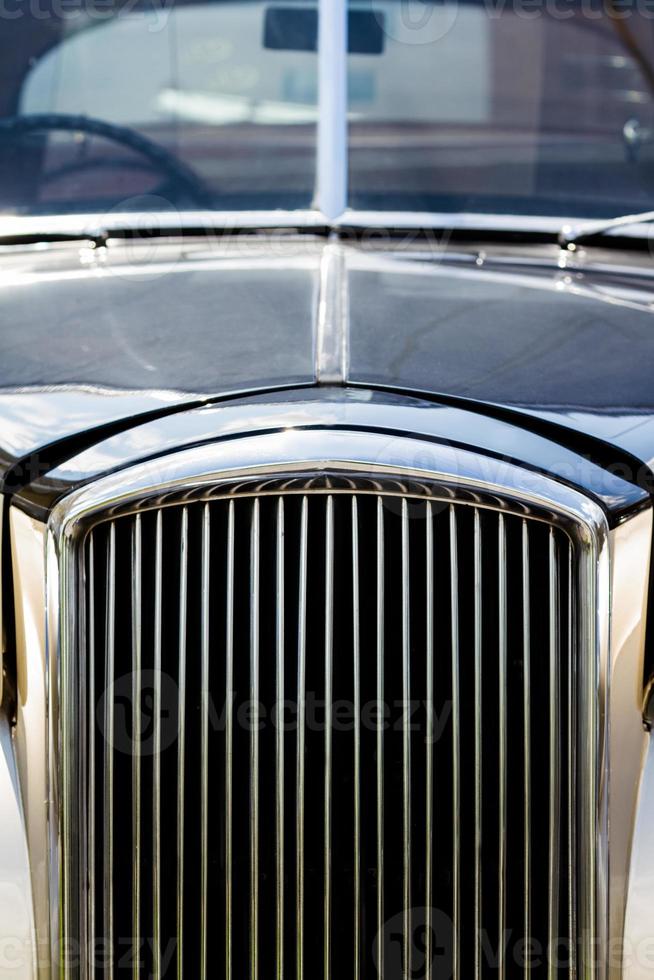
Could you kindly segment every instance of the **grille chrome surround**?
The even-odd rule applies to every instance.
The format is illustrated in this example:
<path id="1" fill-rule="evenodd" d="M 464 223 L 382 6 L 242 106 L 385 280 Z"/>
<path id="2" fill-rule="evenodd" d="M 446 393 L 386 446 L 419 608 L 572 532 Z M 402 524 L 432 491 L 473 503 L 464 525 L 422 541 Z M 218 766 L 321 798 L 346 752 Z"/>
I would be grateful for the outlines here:
<path id="1" fill-rule="evenodd" d="M 605 927 L 603 887 L 606 861 L 600 775 L 603 757 L 603 642 L 606 638 L 606 525 L 601 511 L 586 498 L 549 479 L 500 463 L 497 479 L 489 480 L 489 463 L 470 453 L 399 438 L 333 431 L 316 434 L 297 432 L 258 437 L 179 454 L 163 463 L 159 461 L 104 480 L 71 496 L 52 516 L 50 541 L 57 555 L 61 578 L 60 603 L 62 612 L 59 689 L 62 724 L 61 776 L 61 869 L 64 936 L 83 934 L 87 903 L 79 901 L 80 868 L 88 845 L 83 834 L 81 855 L 72 845 L 81 829 L 73 802 L 87 794 L 84 747 L 76 753 L 76 720 L 86 707 L 80 699 L 84 683 L 76 668 L 84 632 L 75 610 L 83 596 L 80 542 L 92 525 L 129 517 L 137 527 L 142 516 L 155 509 L 160 527 L 162 508 L 201 506 L 208 515 L 210 502 L 229 501 L 228 540 L 233 548 L 233 515 L 236 501 L 252 500 L 252 548 L 257 540 L 259 500 L 269 496 L 327 497 L 327 541 L 333 533 L 332 501 L 344 493 L 351 498 L 354 513 L 359 499 L 395 498 L 400 504 L 402 588 L 402 694 L 410 695 L 408 594 L 409 590 L 408 501 L 418 501 L 427 509 L 436 501 L 447 504 L 451 534 L 461 507 L 474 513 L 475 556 L 481 553 L 480 513 L 497 513 L 499 555 L 505 546 L 506 524 L 511 521 L 542 522 L 570 537 L 578 602 L 577 630 L 580 752 L 577 854 L 580 872 L 578 897 L 572 911 L 578 918 L 580 970 L 584 976 L 602 976 L 601 958 L 593 948 L 593 937 L 602 938 Z M 412 820 L 410 782 L 411 742 L 403 731 L 403 867 L 404 909 L 411 887 Z M 453 832 L 458 834 L 460 805 L 459 755 L 454 751 Z M 460 849 L 453 847 L 453 917 L 460 908 Z M 460 684 L 456 632 L 452 630 L 452 684 Z M 256 878 L 251 879 L 250 923 L 258 918 Z M 300 554 L 300 582 L 307 580 L 306 535 Z M 553 700 L 549 739 L 559 732 L 558 707 Z M 306 638 L 299 640 L 298 670 L 306 670 Z M 481 701 L 475 723 L 477 760 L 483 719 Z M 413 463 L 421 450 L 429 452 L 429 468 L 417 468 Z M 453 697 L 453 727 L 460 734 L 459 697 Z M 559 567 L 550 554 L 550 589 L 554 591 Z M 501 609 L 506 601 L 506 581 L 498 564 Z M 298 785 L 303 785 L 303 752 L 298 752 L 296 763 Z M 384 785 L 384 765 L 377 758 L 376 786 Z M 560 793 L 556 771 L 549 771 L 549 789 Z M 305 829 L 298 815 L 297 847 L 302 848 Z M 550 830 L 561 817 L 553 802 L 549 822 Z M 456 547 L 450 550 L 452 576 L 458 572 Z M 360 856 L 355 859 L 355 895 L 360 884 Z M 427 622 L 427 647 L 434 642 L 434 622 Z M 500 637 L 500 670 L 505 671 L 505 641 Z M 357 564 L 359 543 L 353 534 L 351 559 Z M 551 874 L 556 844 L 551 838 L 548 847 Z M 475 604 L 481 608 L 481 585 L 476 576 Z M 384 578 L 377 576 L 377 597 L 384 596 Z M 475 662 L 481 655 L 481 636 L 475 636 Z M 455 920 L 455 974 L 460 933 Z M 331 658 L 325 657 L 326 684 L 330 681 Z M 258 651 L 253 625 L 252 668 Z M 529 621 L 524 617 L 524 643 L 529 643 Z M 381 891 L 375 915 L 385 915 Z M 251 757 L 251 778 L 259 763 L 255 752 Z M 329 816 L 325 808 L 325 841 L 329 841 Z M 376 857 L 381 872 L 385 855 L 378 847 Z M 558 669 L 558 655 L 551 655 L 550 670 Z M 64 975 L 75 975 L 75 967 L 67 962 Z M 507 861 L 500 834 L 500 863 Z M 553 902 L 549 902 L 550 927 L 554 928 Z M 252 593 L 257 592 L 258 575 L 252 575 Z M 334 642 L 325 629 L 325 650 Z M 302 902 L 298 900 L 298 930 L 301 926 Z M 426 564 L 427 582 L 433 575 L 433 566 Z M 434 815 L 427 807 L 425 830 Z M 384 537 L 377 536 L 378 560 Z M 524 712 L 531 710 L 531 700 L 525 697 Z M 427 874 L 425 896 L 433 885 Z M 377 664 L 384 654 L 377 643 Z M 277 745 L 277 766 L 284 765 Z M 278 589 L 284 573 L 277 568 Z M 459 597 L 452 588 L 452 608 Z M 503 782 L 499 802 L 505 807 Z M 203 664 L 208 646 L 202 641 Z M 325 603 L 334 602 L 328 588 Z M 404 914 L 403 930 L 411 925 Z M 283 687 L 283 670 L 276 677 Z M 303 883 L 297 875 L 298 896 Z M 284 815 L 276 812 L 277 827 Z M 499 745 L 505 758 L 505 739 Z M 325 784 L 331 771 L 325 766 Z M 325 901 L 325 922 L 330 904 Z M 300 526 L 308 519 L 303 511 Z"/>

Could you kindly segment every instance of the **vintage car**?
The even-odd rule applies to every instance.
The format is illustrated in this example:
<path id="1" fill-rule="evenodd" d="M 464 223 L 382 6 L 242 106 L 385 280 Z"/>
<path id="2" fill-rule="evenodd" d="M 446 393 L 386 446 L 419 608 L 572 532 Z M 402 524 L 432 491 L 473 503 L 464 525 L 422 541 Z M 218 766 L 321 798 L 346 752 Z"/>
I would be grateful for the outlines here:
<path id="1" fill-rule="evenodd" d="M 653 27 L 646 0 L 319 0 L 6 0 L 0 11 L 0 384 L 2 707 L 0 714 L 0 980 L 138 977 L 243 980 L 481 980 L 643 980 L 654 975 L 654 707 L 649 695 L 654 663 L 650 569 L 654 483 Z"/>

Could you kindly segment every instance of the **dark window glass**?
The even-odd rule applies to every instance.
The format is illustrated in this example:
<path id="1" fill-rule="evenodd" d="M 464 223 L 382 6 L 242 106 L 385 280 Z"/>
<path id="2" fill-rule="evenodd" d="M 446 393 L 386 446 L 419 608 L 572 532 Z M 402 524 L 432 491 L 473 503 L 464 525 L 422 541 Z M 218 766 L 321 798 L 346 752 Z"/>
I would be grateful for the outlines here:
<path id="1" fill-rule="evenodd" d="M 309 207 L 314 195 L 317 80 L 316 50 L 283 50 L 267 42 L 266 18 L 272 4 L 247 0 L 12 0 L 2 8 L 9 18 L 0 32 L 0 211 L 18 213 L 213 207 L 223 210 Z M 316 3 L 287 0 L 283 6 L 316 13 Z"/>
<path id="2" fill-rule="evenodd" d="M 351 10 L 373 11 L 385 39 L 381 54 L 349 54 L 350 98 L 350 205 L 361 209 L 489 212 L 564 215 L 609 215 L 654 207 L 654 0 L 367 0 L 351 0 Z"/>

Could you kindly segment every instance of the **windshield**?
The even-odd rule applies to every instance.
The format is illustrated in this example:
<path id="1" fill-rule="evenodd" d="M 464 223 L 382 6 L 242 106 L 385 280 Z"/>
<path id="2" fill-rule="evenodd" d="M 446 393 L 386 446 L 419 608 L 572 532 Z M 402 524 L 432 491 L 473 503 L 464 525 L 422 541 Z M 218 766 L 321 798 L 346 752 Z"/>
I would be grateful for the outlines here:
<path id="1" fill-rule="evenodd" d="M 274 36 L 265 37 L 267 4 L 260 2 L 185 2 L 181 0 L 16 0 L 16 18 L 0 32 L 1 115 L 0 124 L 0 204 L 6 213 L 43 213 L 119 209 L 215 207 L 220 210 L 309 208 L 314 194 L 317 75 L 316 51 L 278 50 Z M 280 25 L 267 23 L 269 36 Z"/>
<path id="2" fill-rule="evenodd" d="M 383 25 L 384 50 L 378 60 L 350 54 L 350 205 L 361 209 L 489 212 L 523 214 L 606 216 L 654 207 L 654 3 L 644 0 L 376 0 L 371 4 Z"/>
<path id="3" fill-rule="evenodd" d="M 0 213 L 17 215 L 159 210 L 265 211 L 316 207 L 319 97 L 318 3 L 310 0 L 193 0 L 3 0 L 0 50 Z M 654 207 L 654 0 L 349 0 L 347 70 L 348 145 L 345 202 L 355 210 L 603 217 Z"/>

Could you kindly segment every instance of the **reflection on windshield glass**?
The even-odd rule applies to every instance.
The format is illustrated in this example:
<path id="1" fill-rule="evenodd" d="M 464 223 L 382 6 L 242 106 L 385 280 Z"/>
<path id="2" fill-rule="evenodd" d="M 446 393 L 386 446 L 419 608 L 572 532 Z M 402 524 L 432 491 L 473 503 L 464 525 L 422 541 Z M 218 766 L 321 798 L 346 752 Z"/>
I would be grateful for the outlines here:
<path id="1" fill-rule="evenodd" d="M 383 26 L 384 50 L 379 57 L 349 54 L 350 204 L 360 209 L 491 212 L 566 215 L 610 215 L 654 206 L 654 5 L 643 0 L 378 0 L 350 0 L 350 9 L 372 11 Z"/>
<path id="2" fill-rule="evenodd" d="M 310 207 L 314 193 L 317 75 L 315 50 L 283 50 L 266 43 L 266 13 L 269 5 L 261 2 L 168 2 L 153 0 L 128 1 L 109 9 L 105 0 L 77 5 L 58 3 L 47 17 L 41 2 L 38 17 L 30 15 L 27 5 L 19 8 L 22 15 L 0 37 L 0 71 L 3 77 L 0 118 L 0 208 L 6 212 L 42 212 L 141 207 L 143 200 L 168 202 L 176 208 L 215 207 L 224 210 Z M 109 127 L 83 126 L 79 117 L 104 123 Z"/>
<path id="3" fill-rule="evenodd" d="M 0 212 L 12 214 L 178 209 L 255 210 L 310 208 L 314 203 L 316 173 L 318 0 L 8 0 L 14 4 L 9 24 L 0 32 Z M 654 206 L 654 0 L 348 0 L 349 204 L 359 210 L 472 212 L 597 217 L 648 210 Z"/>

